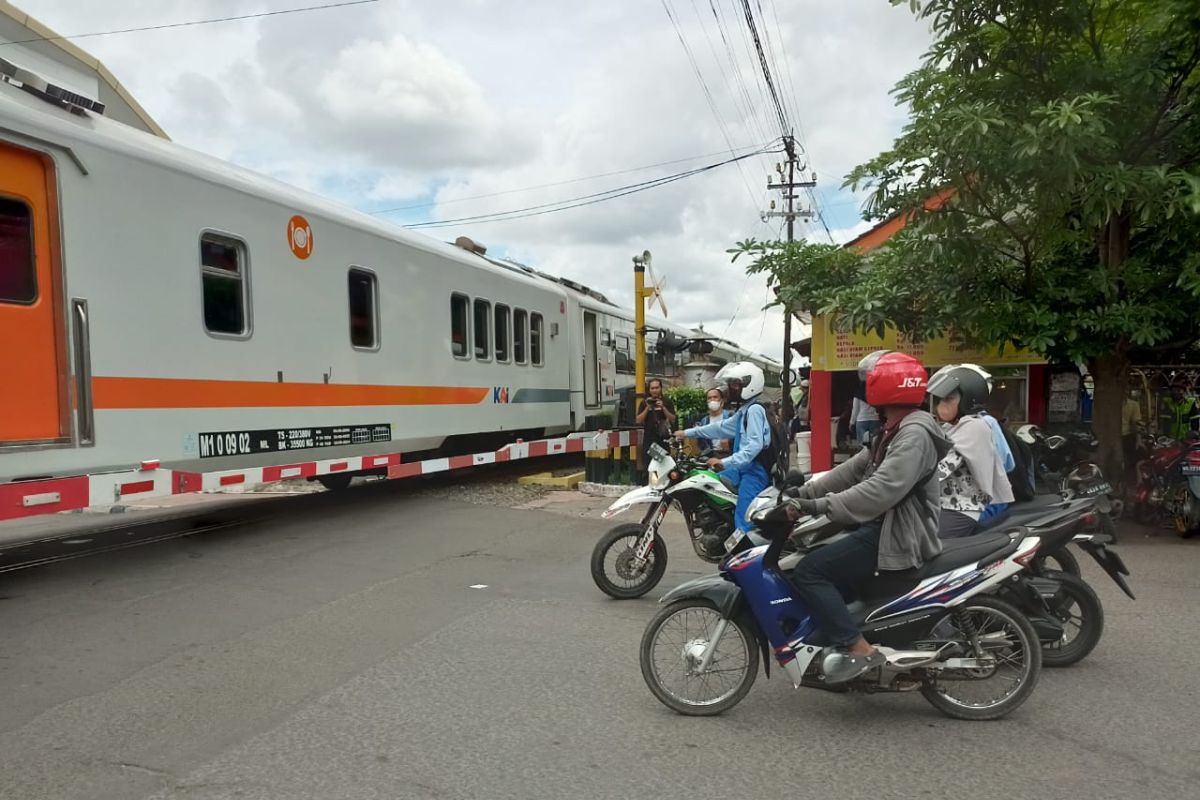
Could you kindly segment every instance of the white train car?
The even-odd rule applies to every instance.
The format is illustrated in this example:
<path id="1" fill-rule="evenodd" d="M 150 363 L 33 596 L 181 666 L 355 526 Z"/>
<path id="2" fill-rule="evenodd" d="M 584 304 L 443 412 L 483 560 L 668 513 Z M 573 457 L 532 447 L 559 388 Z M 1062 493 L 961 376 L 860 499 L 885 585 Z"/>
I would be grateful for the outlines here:
<path id="1" fill-rule="evenodd" d="M 631 317 L 586 291 L 530 270 L 410 232 L 86 111 L 87 99 L 60 102 L 0 79 L 0 464 L 0 519 L 78 507 L 131 494 L 191 491 L 298 476 L 338 480 L 359 470 L 406 474 L 405 465 L 450 457 L 496 450 L 517 441 L 567 434 L 614 402 L 620 387 L 633 379 L 618 372 L 612 330 L 632 327 Z M 114 474 L 112 481 L 79 485 L 63 478 Z M 557 452 L 558 444 L 522 452 Z"/>

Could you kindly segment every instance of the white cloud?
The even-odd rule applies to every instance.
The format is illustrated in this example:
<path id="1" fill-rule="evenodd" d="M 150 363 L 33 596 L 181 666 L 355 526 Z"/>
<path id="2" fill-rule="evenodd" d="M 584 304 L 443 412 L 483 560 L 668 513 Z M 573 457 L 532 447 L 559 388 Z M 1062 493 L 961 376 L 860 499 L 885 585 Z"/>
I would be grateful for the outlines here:
<path id="1" fill-rule="evenodd" d="M 586 194 L 720 160 L 720 156 L 516 194 L 510 191 L 766 141 L 777 133 L 737 4 L 717 2 L 721 28 L 707 3 L 670 2 L 722 121 L 719 125 L 670 21 L 658 3 L 567 4 L 554 0 L 429 0 L 390 0 L 382 3 L 242 22 L 79 41 L 108 65 L 176 140 L 309 188 L 323 189 L 366 209 L 434 196 L 429 218 L 447 219 L 525 207 Z M 667 281 L 671 319 L 693 323 L 778 357 L 783 333 L 779 311 L 763 312 L 765 281 L 730 263 L 725 250 L 739 239 L 776 236 L 780 222 L 764 225 L 757 216 L 769 200 L 764 179 L 780 155 L 752 159 L 642 193 L 570 211 L 501 223 L 465 223 L 428 232 L 446 240 L 465 233 L 527 263 L 591 284 L 622 304 L 632 302 L 630 256 L 649 248 Z M 903 120 L 888 91 L 915 64 L 929 37 L 908 12 L 879 0 L 771 0 L 764 2 L 778 87 L 801 127 L 810 165 L 818 172 L 827 220 L 837 241 L 846 241 L 867 227 L 857 220 L 856 196 L 837 190 L 846 171 L 888 146 Z M 22 0 L 24 10 L 67 33 L 289 7 L 281 0 L 239 2 L 234 13 L 226 0 L 129 0 L 120 7 L 74 0 Z M 797 225 L 797 234 L 826 239 L 820 224 Z M 394 218 L 412 222 L 424 211 L 410 210 Z"/>

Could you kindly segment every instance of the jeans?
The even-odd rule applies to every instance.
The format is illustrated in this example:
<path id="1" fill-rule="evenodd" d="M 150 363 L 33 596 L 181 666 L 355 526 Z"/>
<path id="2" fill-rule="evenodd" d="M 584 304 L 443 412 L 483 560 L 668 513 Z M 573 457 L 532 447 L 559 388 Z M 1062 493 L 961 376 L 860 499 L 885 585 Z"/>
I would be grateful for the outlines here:
<path id="1" fill-rule="evenodd" d="M 722 473 L 737 489 L 737 501 L 734 512 L 736 529 L 743 532 L 751 530 L 755 526 L 746 519 L 746 513 L 751 502 L 764 490 L 770 485 L 770 480 L 765 468 L 757 462 L 753 462 L 739 470 Z"/>
<path id="2" fill-rule="evenodd" d="M 954 510 L 942 509 L 940 513 L 938 535 L 940 539 L 950 539 L 966 537 L 974 534 L 980 523 L 970 516 Z"/>
<path id="3" fill-rule="evenodd" d="M 868 444 L 870 435 L 876 431 L 882 426 L 880 420 L 869 420 L 855 423 L 855 435 L 857 440 L 860 444 L 865 446 Z"/>
<path id="4" fill-rule="evenodd" d="M 878 550 L 882 524 L 878 522 L 871 522 L 849 532 L 845 538 L 823 547 L 803 557 L 793 572 L 793 581 L 801 598 L 805 603 L 822 633 L 836 646 L 850 645 L 862 637 L 844 601 L 846 590 L 872 577 L 877 571 Z"/>

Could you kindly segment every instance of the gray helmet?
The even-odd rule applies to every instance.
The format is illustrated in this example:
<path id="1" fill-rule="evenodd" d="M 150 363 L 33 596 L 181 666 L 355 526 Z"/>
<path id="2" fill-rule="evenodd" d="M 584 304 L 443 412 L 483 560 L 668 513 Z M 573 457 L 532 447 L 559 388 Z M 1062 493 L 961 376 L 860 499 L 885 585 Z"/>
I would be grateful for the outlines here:
<path id="1" fill-rule="evenodd" d="M 980 368 L 974 366 L 948 365 L 938 370 L 929 380 L 927 391 L 929 395 L 939 400 L 951 396 L 956 392 L 960 394 L 959 409 L 959 416 L 973 414 L 985 410 L 990 393 L 990 376 Z"/>

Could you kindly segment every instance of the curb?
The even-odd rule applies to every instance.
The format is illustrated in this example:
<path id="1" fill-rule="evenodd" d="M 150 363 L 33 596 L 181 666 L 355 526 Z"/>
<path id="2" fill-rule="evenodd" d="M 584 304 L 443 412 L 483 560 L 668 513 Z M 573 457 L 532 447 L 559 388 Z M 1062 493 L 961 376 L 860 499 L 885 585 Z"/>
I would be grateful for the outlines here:
<path id="1" fill-rule="evenodd" d="M 619 497 L 636 487 L 629 485 L 621 485 L 603 484 L 588 482 L 581 482 L 577 487 L 579 492 L 592 496 L 607 497 Z"/>

